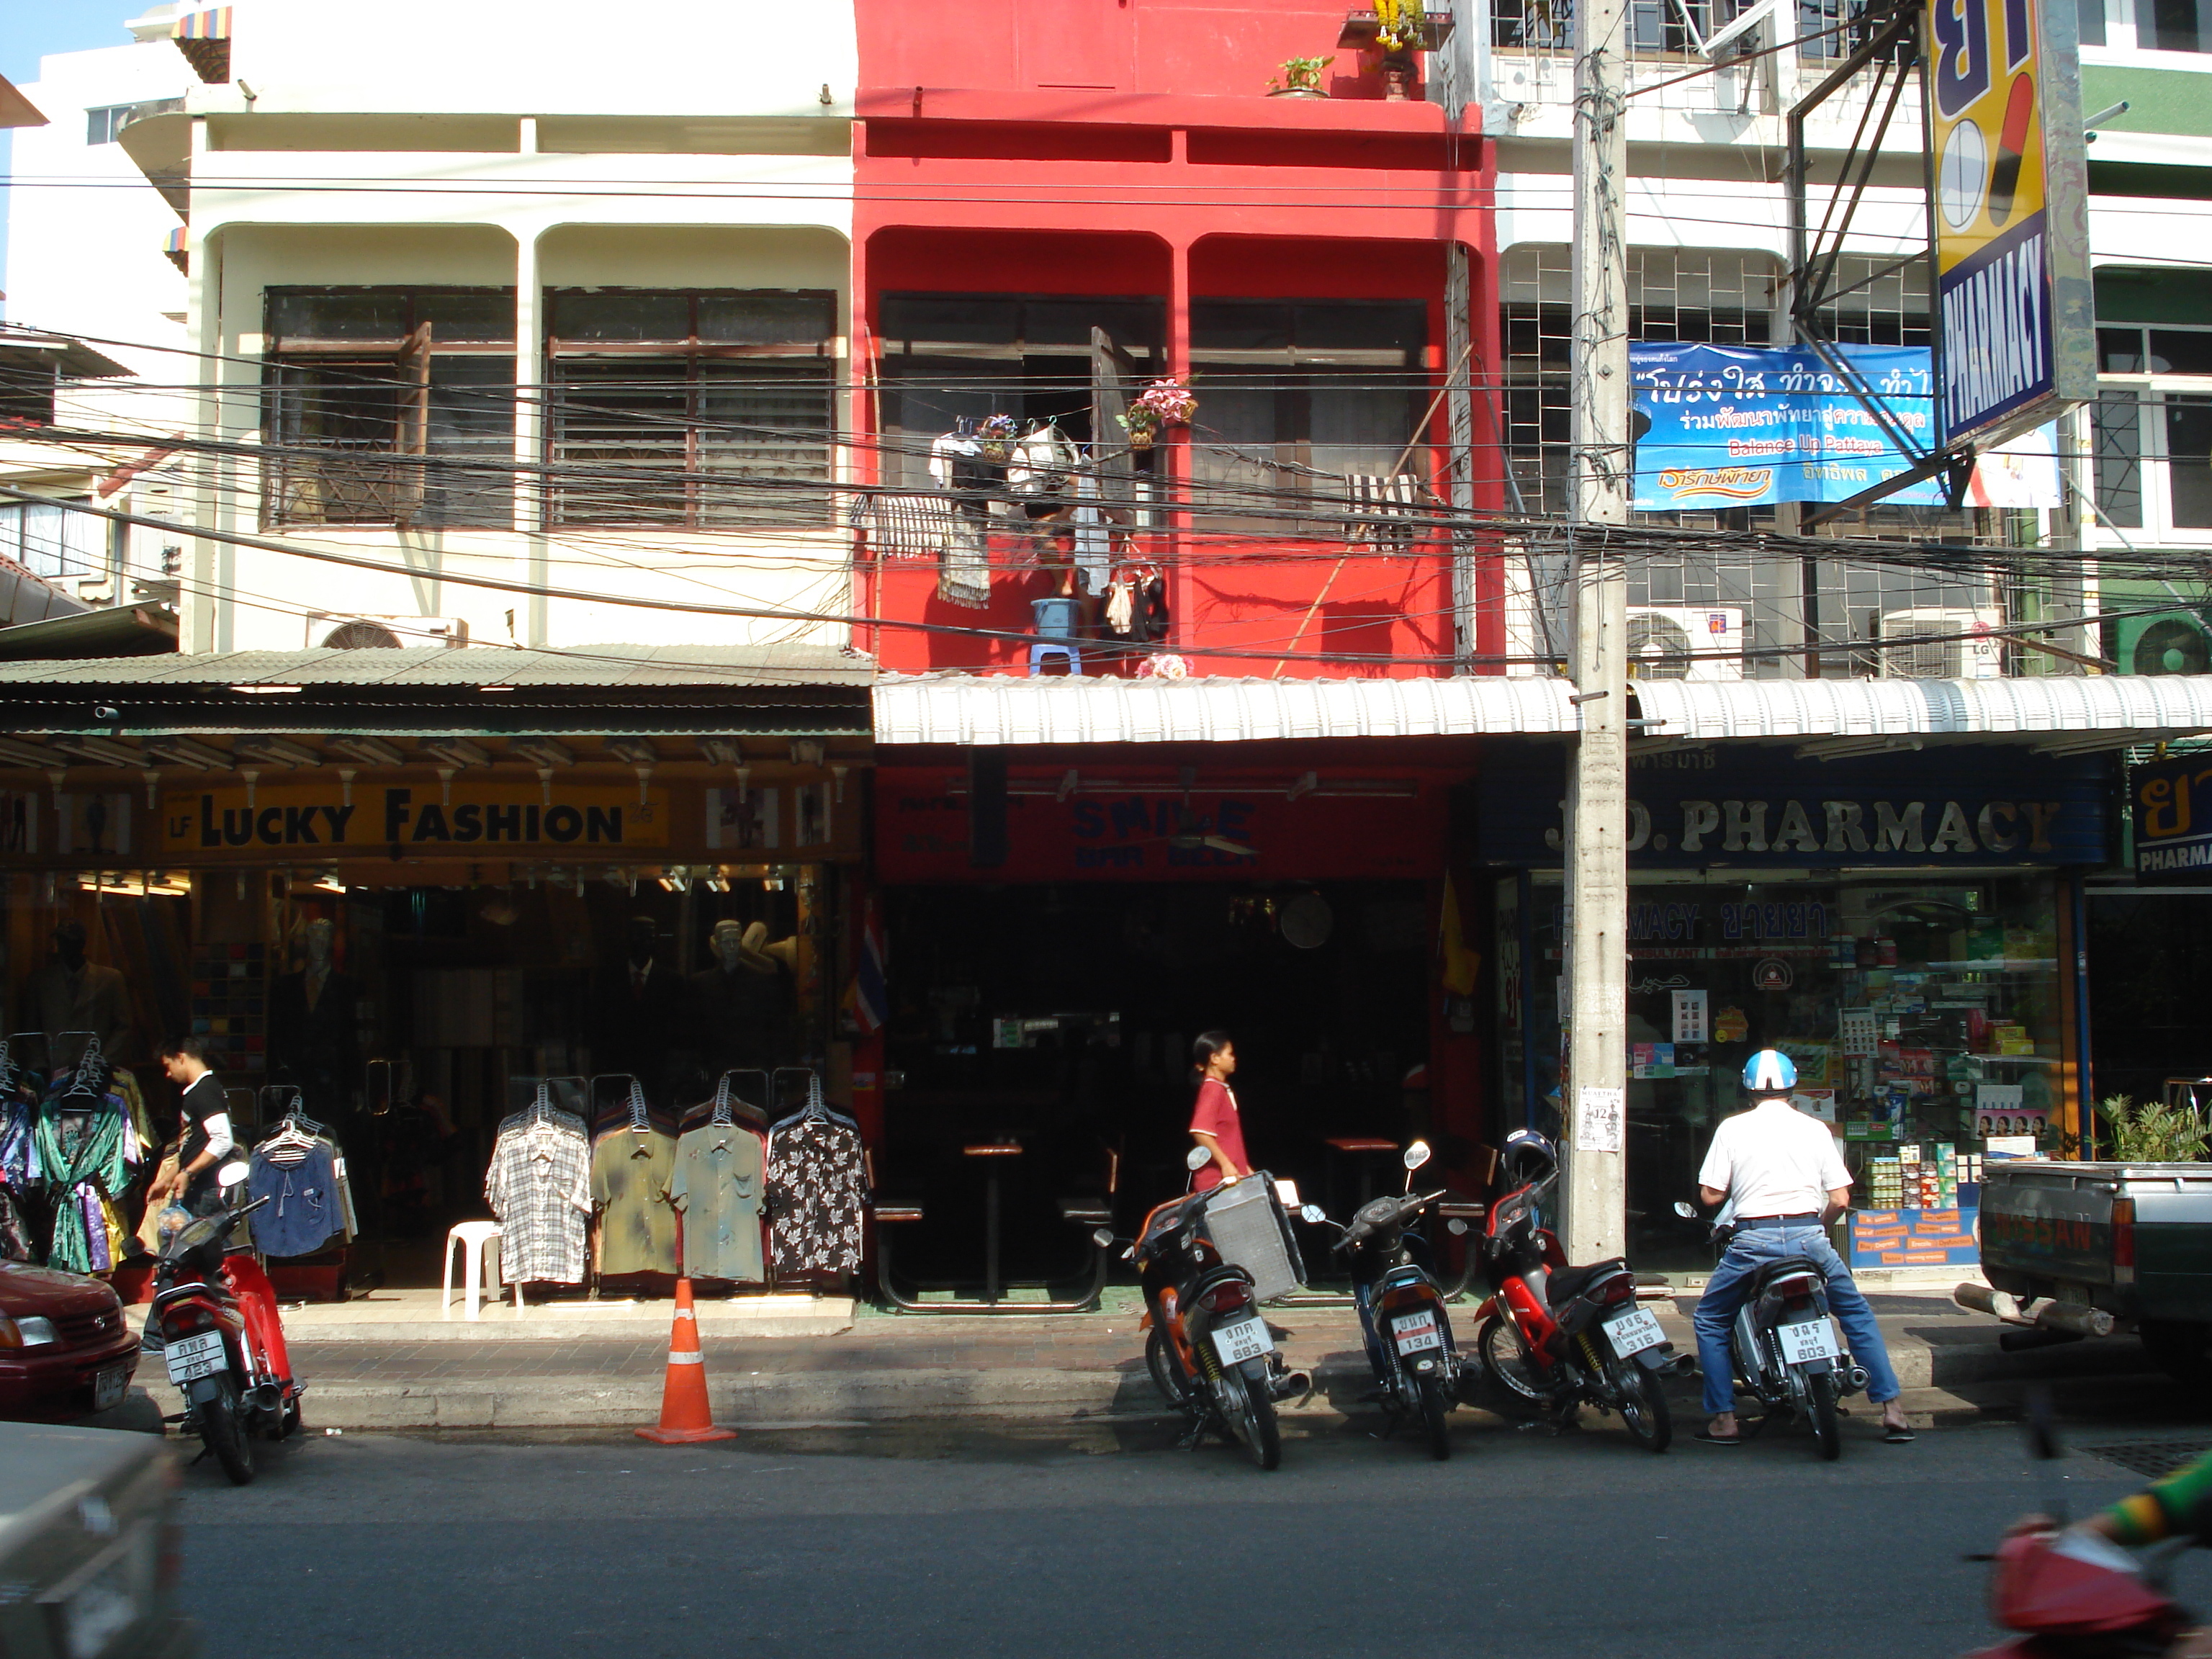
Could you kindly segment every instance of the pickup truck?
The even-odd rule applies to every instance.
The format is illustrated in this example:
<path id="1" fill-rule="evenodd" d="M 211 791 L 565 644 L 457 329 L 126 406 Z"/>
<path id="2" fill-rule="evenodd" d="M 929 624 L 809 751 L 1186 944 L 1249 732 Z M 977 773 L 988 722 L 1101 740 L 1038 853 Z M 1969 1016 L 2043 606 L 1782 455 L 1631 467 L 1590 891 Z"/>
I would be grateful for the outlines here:
<path id="1" fill-rule="evenodd" d="M 2112 1164 L 2025 1160 L 1987 1164 L 1978 1212 L 1982 1267 L 1995 1297 L 1976 1286 L 1961 1286 L 1957 1298 L 1965 1305 L 2063 1337 L 2136 1332 L 2157 1364 L 2186 1384 L 2212 1382 L 2212 1164 Z"/>

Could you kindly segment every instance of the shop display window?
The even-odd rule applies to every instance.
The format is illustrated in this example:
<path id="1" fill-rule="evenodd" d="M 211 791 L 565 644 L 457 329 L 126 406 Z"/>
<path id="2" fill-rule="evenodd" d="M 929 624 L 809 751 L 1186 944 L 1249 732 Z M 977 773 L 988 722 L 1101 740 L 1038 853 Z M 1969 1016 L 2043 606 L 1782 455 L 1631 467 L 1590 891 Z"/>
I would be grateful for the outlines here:
<path id="1" fill-rule="evenodd" d="M 1667 1219 L 1675 1200 L 1693 1197 L 1697 1173 L 1717 1123 L 1748 1103 L 1739 1079 L 1744 1061 L 1759 1048 L 1780 1048 L 1798 1066 L 1797 1106 L 1833 1126 L 1856 1177 L 1854 1204 L 1877 1208 L 1944 1208 L 1971 1203 L 1978 1158 L 2052 1148 L 2059 1115 L 2062 1054 L 2055 876 L 2028 872 L 1927 881 L 1893 878 L 1634 884 L 1630 899 L 1628 1209 L 1638 1258 L 1695 1254 L 1703 1242 Z M 1558 1129 L 1562 889 L 1539 878 L 1531 918 L 1530 1034 L 1538 1068 L 1537 1127 Z"/>

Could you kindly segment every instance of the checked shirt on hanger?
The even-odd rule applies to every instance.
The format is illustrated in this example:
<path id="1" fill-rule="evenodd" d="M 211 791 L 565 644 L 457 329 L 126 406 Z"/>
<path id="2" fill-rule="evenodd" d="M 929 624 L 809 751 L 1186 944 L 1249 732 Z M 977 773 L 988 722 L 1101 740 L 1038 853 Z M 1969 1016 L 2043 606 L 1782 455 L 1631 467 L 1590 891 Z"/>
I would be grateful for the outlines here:
<path id="1" fill-rule="evenodd" d="M 582 1131 L 544 1118 L 525 1118 L 503 1130 L 493 1152 L 484 1194 L 502 1226 L 502 1276 L 509 1282 L 581 1283 L 585 1274 L 586 1222 L 592 1210 L 587 1140 Z"/>

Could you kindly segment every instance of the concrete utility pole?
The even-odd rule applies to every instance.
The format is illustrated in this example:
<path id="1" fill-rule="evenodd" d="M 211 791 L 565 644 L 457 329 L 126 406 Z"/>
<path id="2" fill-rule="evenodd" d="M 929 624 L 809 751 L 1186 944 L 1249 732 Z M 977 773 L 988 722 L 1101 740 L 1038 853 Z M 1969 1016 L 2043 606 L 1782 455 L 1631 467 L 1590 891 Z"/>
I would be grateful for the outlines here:
<path id="1" fill-rule="evenodd" d="M 1576 0 L 1576 119 L 1573 154 L 1572 519 L 1575 522 L 1573 677 L 1582 725 L 1569 791 L 1566 841 L 1569 1024 L 1564 1240 L 1570 1260 L 1581 1263 L 1626 1251 L 1627 778 L 1626 575 L 1622 557 L 1599 540 L 1604 527 L 1626 524 L 1631 498 L 1629 319 L 1626 242 L 1627 9 L 1624 0 Z"/>

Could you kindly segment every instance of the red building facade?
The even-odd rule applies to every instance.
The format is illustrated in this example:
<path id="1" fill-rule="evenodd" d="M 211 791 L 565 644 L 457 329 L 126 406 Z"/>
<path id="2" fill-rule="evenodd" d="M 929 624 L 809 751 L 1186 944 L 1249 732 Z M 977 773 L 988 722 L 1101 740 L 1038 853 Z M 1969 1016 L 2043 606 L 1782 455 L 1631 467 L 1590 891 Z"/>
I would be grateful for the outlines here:
<path id="1" fill-rule="evenodd" d="M 1382 55 L 1338 9 L 1177 0 L 1073 0 L 1026 8 L 1000 0 L 956 9 L 862 1 L 855 217 L 856 362 L 864 451 L 880 495 L 860 514 L 859 611 L 875 620 L 858 641 L 892 670 L 1028 671 L 1036 599 L 1071 596 L 1046 631 L 1073 633 L 1085 674 L 1127 674 L 1168 653 L 1194 675 L 1435 674 L 1498 645 L 1488 562 L 1391 508 L 1423 499 L 1490 507 L 1499 500 L 1488 409 L 1462 410 L 1456 449 L 1448 386 L 1483 387 L 1497 356 L 1486 182 L 1491 161 L 1471 109 L 1455 118 L 1429 95 L 1427 57 L 1415 52 L 1408 97 L 1387 97 Z M 994 416 L 1022 434 L 1048 423 L 1097 469 L 1096 483 L 1061 483 L 1101 502 L 1055 516 L 1007 499 L 1005 480 L 1039 477 L 980 463 L 995 503 L 972 502 L 945 555 L 943 488 L 977 482 L 960 447 Z M 1137 449 L 1113 418 L 1148 384 L 1164 377 L 1196 395 L 1194 419 Z M 1317 97 L 1268 96 L 1291 58 L 1329 58 Z M 1136 617 L 1120 632 L 1106 604 L 1116 571 L 1132 584 Z"/>

